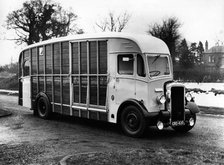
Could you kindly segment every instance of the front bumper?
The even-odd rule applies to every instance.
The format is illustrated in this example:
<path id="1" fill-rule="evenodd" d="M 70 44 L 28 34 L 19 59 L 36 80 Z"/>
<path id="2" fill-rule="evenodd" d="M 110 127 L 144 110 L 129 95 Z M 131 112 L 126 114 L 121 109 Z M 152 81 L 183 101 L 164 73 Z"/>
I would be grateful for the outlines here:
<path id="1" fill-rule="evenodd" d="M 146 117 L 147 121 L 149 125 L 154 126 L 156 125 L 158 121 L 162 121 L 160 122 L 164 123 L 165 127 L 170 126 L 174 126 L 172 125 L 174 121 L 171 120 L 171 112 L 167 110 L 161 110 L 161 111 L 149 113 L 148 114 Z M 191 102 L 190 102 L 185 106 L 184 113 L 184 120 L 176 121 L 174 122 L 184 122 L 185 125 L 188 124 L 190 119 L 193 115 L 194 114 L 199 112 L 199 108 L 198 107 L 195 103 Z"/>

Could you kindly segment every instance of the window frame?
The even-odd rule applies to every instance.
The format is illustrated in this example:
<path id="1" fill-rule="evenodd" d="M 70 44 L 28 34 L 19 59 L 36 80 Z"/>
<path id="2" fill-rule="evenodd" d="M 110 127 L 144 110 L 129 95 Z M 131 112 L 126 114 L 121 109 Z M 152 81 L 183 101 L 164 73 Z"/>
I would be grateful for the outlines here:
<path id="1" fill-rule="evenodd" d="M 136 57 L 137 61 L 136 59 L 136 75 L 140 77 L 146 77 L 146 72 L 145 61 L 142 55 L 141 54 L 137 54 Z M 143 64 L 142 68 L 144 73 L 141 75 L 140 75 L 138 71 L 139 71 L 138 68 L 139 68 L 138 65 L 138 59 L 139 61 L 138 57 L 142 57 L 141 58 Z"/>
<path id="2" fill-rule="evenodd" d="M 169 54 L 152 53 L 145 53 L 146 57 L 147 72 L 146 73 L 150 79 L 155 79 L 163 77 L 167 77 L 172 76 L 172 70 L 171 63 L 172 65 L 171 61 L 172 62 Z M 166 75 L 166 74 L 155 76 L 150 76 L 149 72 L 150 70 L 149 71 L 148 57 L 150 56 L 152 56 L 150 57 L 155 56 L 155 57 L 159 55 L 161 57 L 166 57 L 168 62 L 169 70 L 169 74 Z"/>
<path id="3" fill-rule="evenodd" d="M 117 73 L 118 75 L 127 76 L 134 76 L 135 74 L 135 54 L 131 53 L 127 53 L 123 54 L 118 54 L 117 57 Z M 132 61 L 131 59 L 132 63 L 132 73 L 131 74 L 121 73 L 119 71 L 119 57 L 122 57 L 120 56 L 126 57 L 124 56 L 128 57 L 126 56 L 132 56 Z"/>
<path id="4" fill-rule="evenodd" d="M 30 74 L 31 63 L 29 58 L 28 58 L 24 59 L 24 60 L 22 64 L 22 71 L 23 69 L 22 75 L 23 77 L 30 76 L 31 72 Z M 28 74 L 24 74 L 26 73 L 25 70 L 25 65 L 28 61 L 29 63 L 29 65 Z"/>

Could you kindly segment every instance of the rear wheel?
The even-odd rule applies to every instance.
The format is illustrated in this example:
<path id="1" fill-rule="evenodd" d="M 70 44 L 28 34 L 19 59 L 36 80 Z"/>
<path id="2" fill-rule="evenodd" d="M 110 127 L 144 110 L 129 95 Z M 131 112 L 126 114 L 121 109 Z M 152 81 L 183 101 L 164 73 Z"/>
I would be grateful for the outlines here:
<path id="1" fill-rule="evenodd" d="M 49 118 L 51 114 L 51 108 L 50 103 L 48 99 L 49 98 L 47 98 L 43 96 L 41 96 L 37 101 L 37 113 L 39 117 L 45 119 L 49 119 Z"/>
<path id="2" fill-rule="evenodd" d="M 183 126 L 180 126 L 172 127 L 175 131 L 183 133 L 190 131 L 194 126 L 196 122 L 196 114 L 192 114 L 191 117 L 191 121 L 188 121 L 190 122 Z"/>
<path id="3" fill-rule="evenodd" d="M 126 135 L 134 137 L 138 137 L 142 136 L 145 130 L 146 126 L 146 122 L 144 117 L 142 113 L 134 106 L 130 105 L 130 106 L 125 107 L 121 114 L 120 123 L 123 131 Z"/>

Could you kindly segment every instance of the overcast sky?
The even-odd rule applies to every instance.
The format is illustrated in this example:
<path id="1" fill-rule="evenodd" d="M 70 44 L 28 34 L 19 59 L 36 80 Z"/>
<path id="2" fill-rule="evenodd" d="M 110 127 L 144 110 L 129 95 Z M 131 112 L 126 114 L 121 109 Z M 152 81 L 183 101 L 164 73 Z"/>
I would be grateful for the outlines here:
<path id="1" fill-rule="evenodd" d="M 110 10 L 116 14 L 126 11 L 132 16 L 127 26 L 123 31 L 126 32 L 147 34 L 148 26 L 156 22 L 159 23 L 164 19 L 174 16 L 178 18 L 182 25 L 180 29 L 180 33 L 189 43 L 202 41 L 203 45 L 207 39 L 210 47 L 214 46 L 217 41 L 219 40 L 224 42 L 224 0 L 55 0 L 53 1 L 58 2 L 66 9 L 72 8 L 73 12 L 78 15 L 78 19 L 77 23 L 79 27 L 83 29 L 86 33 L 90 33 L 99 31 L 95 26 L 95 22 L 106 16 Z M 0 0 L 0 47 L 1 51 L 0 56 L 0 65 L 9 64 L 12 58 L 14 62 L 18 60 L 19 51 L 25 46 L 18 46 L 12 41 L 5 40 L 8 38 L 12 38 L 14 33 L 7 30 L 2 26 L 5 22 L 7 14 L 12 11 L 21 8 L 24 1 L 26 0 Z"/>

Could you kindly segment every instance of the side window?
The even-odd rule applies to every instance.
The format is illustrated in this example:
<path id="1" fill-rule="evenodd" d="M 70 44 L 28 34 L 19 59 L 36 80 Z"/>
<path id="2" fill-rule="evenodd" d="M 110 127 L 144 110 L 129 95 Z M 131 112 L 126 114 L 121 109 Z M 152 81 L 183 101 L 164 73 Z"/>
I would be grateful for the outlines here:
<path id="1" fill-rule="evenodd" d="M 145 72 L 144 61 L 141 55 L 139 53 L 137 56 L 137 72 L 138 76 L 145 77 L 146 76 Z"/>
<path id="2" fill-rule="evenodd" d="M 134 59 L 132 54 L 127 54 L 123 55 L 118 55 L 118 73 L 124 75 L 133 75 L 134 61 Z"/>
<path id="3" fill-rule="evenodd" d="M 29 74 L 30 65 L 30 61 L 28 60 L 26 60 L 23 64 L 23 73 L 24 75 L 22 76 L 28 76 Z"/>

